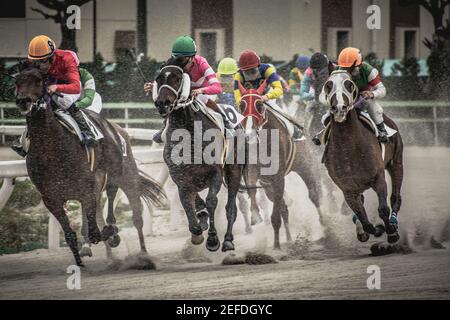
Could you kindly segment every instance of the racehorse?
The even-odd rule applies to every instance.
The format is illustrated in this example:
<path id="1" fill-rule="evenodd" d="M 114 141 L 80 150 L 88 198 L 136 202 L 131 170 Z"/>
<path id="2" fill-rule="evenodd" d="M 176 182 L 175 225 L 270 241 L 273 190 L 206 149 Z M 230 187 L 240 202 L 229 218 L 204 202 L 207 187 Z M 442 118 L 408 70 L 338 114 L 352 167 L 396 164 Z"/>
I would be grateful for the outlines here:
<path id="1" fill-rule="evenodd" d="M 164 160 L 168 167 L 170 175 L 178 188 L 180 200 L 187 216 L 191 240 L 194 245 L 200 245 L 204 239 L 202 232 L 208 229 L 208 217 L 209 221 L 208 239 L 205 247 L 210 251 L 217 251 L 220 245 L 214 221 L 214 216 L 218 201 L 217 196 L 224 181 L 228 191 L 228 197 L 226 207 L 227 229 L 222 246 L 222 251 L 234 250 L 232 229 L 237 214 L 236 197 L 239 190 L 243 165 L 235 163 L 229 164 L 223 164 L 219 162 L 208 163 L 201 159 L 196 158 L 196 147 L 202 155 L 210 142 L 202 140 L 204 133 L 213 130 L 218 131 L 216 124 L 204 113 L 199 110 L 199 102 L 190 95 L 190 79 L 188 74 L 184 73 L 182 68 L 184 64 L 183 57 L 170 58 L 161 69 L 155 80 L 153 99 L 158 111 L 166 120 L 167 125 L 164 133 L 165 143 L 163 154 Z M 188 139 L 188 148 L 191 152 L 183 153 L 183 161 L 176 161 L 173 154 L 179 153 L 179 138 L 174 138 L 181 129 L 190 136 L 182 140 Z M 209 188 L 205 203 L 198 193 L 207 188 Z M 217 108 L 216 104 L 209 99 L 206 107 Z M 201 129 L 201 136 L 197 137 L 195 131 Z M 215 140 L 216 145 L 222 142 Z"/>
<path id="2" fill-rule="evenodd" d="M 403 179 L 403 143 L 397 126 L 390 118 L 384 115 L 384 121 L 391 128 L 397 131 L 386 144 L 380 144 L 370 125 L 360 120 L 356 108 L 359 104 L 357 88 L 350 75 L 343 71 L 334 71 L 326 82 L 321 95 L 321 100 L 328 105 L 331 116 L 329 138 L 325 148 L 324 157 L 324 163 L 331 178 L 342 191 L 347 203 L 354 213 L 354 221 L 356 225 L 357 237 L 361 242 L 367 241 L 371 234 L 379 238 L 386 230 L 389 243 L 396 243 L 399 239 L 397 215 L 401 205 L 401 187 Z M 377 194 L 379 203 L 378 212 L 385 225 L 372 226 L 368 218 L 364 206 L 364 199 L 363 192 L 371 187 Z M 392 182 L 392 194 L 390 198 L 392 209 L 391 214 L 387 201 L 387 185 L 385 179 L 385 168 L 390 175 Z"/>
<path id="3" fill-rule="evenodd" d="M 54 111 L 57 107 L 47 92 L 45 77 L 34 67 L 22 71 L 16 78 L 16 104 L 21 112 L 26 115 L 27 130 L 30 142 L 26 163 L 29 176 L 41 194 L 44 204 L 59 222 L 64 232 L 66 241 L 72 252 L 77 266 L 83 266 L 78 247 L 76 234 L 72 229 L 64 207 L 67 200 L 77 200 L 82 204 L 83 224 L 82 232 L 87 242 L 95 244 L 101 241 L 106 241 L 107 253 L 110 258 L 110 248 L 118 245 L 120 241 L 113 212 L 113 204 L 118 188 L 122 189 L 128 198 L 133 212 L 133 221 L 138 233 L 141 250 L 146 251 L 142 228 L 143 226 L 141 197 L 147 202 L 151 201 L 157 205 L 163 205 L 166 199 L 161 187 L 149 177 L 138 171 L 131 149 L 130 141 L 124 130 L 90 111 L 84 111 L 89 118 L 101 131 L 104 137 L 93 151 L 82 146 L 77 135 L 64 128 L 58 120 Z M 103 188 L 107 188 L 108 208 L 107 224 L 101 233 L 96 222 L 102 220 L 100 200 Z M 123 150 L 120 135 L 124 140 L 127 147 Z"/>
<path id="4" fill-rule="evenodd" d="M 256 139 L 250 137 L 250 143 L 258 143 L 258 148 L 262 147 L 258 141 L 262 130 L 267 132 L 267 145 L 266 150 L 272 150 L 272 134 L 278 131 L 278 139 L 276 142 L 280 149 L 273 152 L 278 152 L 278 170 L 272 174 L 264 175 L 262 170 L 264 166 L 259 161 L 255 164 L 247 164 L 244 177 L 249 188 L 255 188 L 257 180 L 259 181 L 270 201 L 274 202 L 271 220 L 274 231 L 274 249 L 280 249 L 279 231 L 283 220 L 286 232 L 287 241 L 290 242 L 292 239 L 289 228 L 289 212 L 284 198 L 285 182 L 285 177 L 290 171 L 295 172 L 304 180 L 309 192 L 309 197 L 318 211 L 321 222 L 326 231 L 326 227 L 323 222 L 323 213 L 320 206 L 320 202 L 322 195 L 321 187 L 319 182 L 314 173 L 315 164 L 307 149 L 308 147 L 305 140 L 294 142 L 291 138 L 287 129 L 271 107 L 263 103 L 262 95 L 266 87 L 266 82 L 263 82 L 258 89 L 246 89 L 239 82 L 239 89 L 241 93 L 241 101 L 239 107 L 244 117 L 242 124 L 247 134 L 251 136 L 251 132 L 256 133 Z M 252 202 L 251 206 L 252 210 L 252 222 L 261 219 L 253 216 L 259 211 L 255 198 L 251 196 Z"/>

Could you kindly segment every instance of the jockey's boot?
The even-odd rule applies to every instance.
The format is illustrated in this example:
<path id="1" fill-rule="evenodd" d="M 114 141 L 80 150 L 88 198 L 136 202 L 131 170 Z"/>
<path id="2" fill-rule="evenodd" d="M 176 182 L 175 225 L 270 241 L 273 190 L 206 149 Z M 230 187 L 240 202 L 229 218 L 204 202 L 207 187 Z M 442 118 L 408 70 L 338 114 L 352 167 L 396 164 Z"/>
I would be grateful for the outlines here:
<path id="1" fill-rule="evenodd" d="M 379 123 L 381 124 L 377 124 L 378 134 L 379 132 L 378 139 L 379 141 L 383 143 L 387 143 L 388 141 L 388 134 L 386 130 L 384 122 Z"/>
<path id="2" fill-rule="evenodd" d="M 22 157 L 26 157 L 27 153 L 24 149 L 22 145 L 18 144 L 14 144 L 16 145 L 12 145 L 11 148 L 13 150 Z"/>
<path id="3" fill-rule="evenodd" d="M 166 123 L 166 119 L 163 120 L 163 125 L 161 129 L 156 132 L 153 136 L 153 141 L 156 143 L 161 144 L 163 143 L 162 136 L 163 132 L 165 129 Z"/>
<path id="4" fill-rule="evenodd" d="M 80 109 L 73 104 L 74 105 L 70 106 L 68 110 L 71 115 L 77 123 L 81 131 L 83 138 L 83 142 L 82 140 L 83 145 L 88 146 L 94 146 L 98 144 L 98 142 L 95 138 L 95 137 L 85 119 Z"/>
<path id="5" fill-rule="evenodd" d="M 293 137 L 293 141 L 301 141 L 304 137 L 304 135 L 302 131 L 298 126 L 294 125 Z"/>

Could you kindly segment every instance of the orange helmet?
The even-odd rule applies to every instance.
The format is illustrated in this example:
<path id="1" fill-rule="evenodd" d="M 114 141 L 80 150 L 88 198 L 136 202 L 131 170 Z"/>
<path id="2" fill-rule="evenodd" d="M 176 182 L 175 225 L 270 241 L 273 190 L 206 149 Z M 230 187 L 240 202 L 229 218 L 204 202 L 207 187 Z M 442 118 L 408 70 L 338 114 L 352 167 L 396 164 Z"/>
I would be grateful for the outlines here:
<path id="1" fill-rule="evenodd" d="M 28 49 L 28 58 L 32 60 L 39 60 L 44 59 L 50 57 L 55 53 L 56 47 L 54 41 L 48 37 L 44 35 L 40 35 L 35 37 L 30 41 Z"/>
<path id="2" fill-rule="evenodd" d="M 360 50 L 356 48 L 350 47 L 343 49 L 339 55 L 338 62 L 339 67 L 343 67 L 346 68 L 354 66 L 359 66 L 362 62 L 362 58 Z"/>

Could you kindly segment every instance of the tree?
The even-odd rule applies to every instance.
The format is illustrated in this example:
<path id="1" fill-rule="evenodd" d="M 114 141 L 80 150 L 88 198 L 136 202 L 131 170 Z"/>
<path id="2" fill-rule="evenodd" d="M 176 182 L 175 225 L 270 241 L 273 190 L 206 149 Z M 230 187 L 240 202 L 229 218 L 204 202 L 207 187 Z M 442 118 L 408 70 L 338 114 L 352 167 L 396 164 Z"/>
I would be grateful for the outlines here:
<path id="1" fill-rule="evenodd" d="M 67 8 L 72 5 L 75 5 L 79 7 L 91 1 L 92 0 L 36 0 L 39 4 L 51 10 L 56 11 L 56 14 L 50 14 L 38 8 L 31 8 L 31 10 L 42 14 L 45 19 L 52 19 L 56 23 L 60 25 L 62 40 L 58 48 L 65 49 L 69 49 L 77 52 L 76 37 L 76 29 L 72 28 L 69 28 L 68 24 L 66 23 L 68 19 L 73 13 L 68 13 Z"/>
<path id="2" fill-rule="evenodd" d="M 400 5 L 406 6 L 413 5 L 419 5 L 423 7 L 432 15 L 434 24 L 434 33 L 432 39 L 424 39 L 423 44 L 431 50 L 430 56 L 428 57 L 427 62 L 429 69 L 429 74 L 428 91 L 435 97 L 441 99 L 450 99 L 450 93 L 448 89 L 450 86 L 450 23 L 447 19 L 444 25 L 444 17 L 446 12 L 446 8 L 450 5 L 450 0 L 399 0 Z"/>
<path id="3" fill-rule="evenodd" d="M 439 48 L 448 47 L 448 43 L 450 39 L 450 24 L 449 20 L 446 21 L 446 25 L 444 25 L 444 16 L 446 12 L 446 7 L 450 5 L 450 0 L 399 0 L 400 5 L 405 6 L 415 5 L 419 5 L 423 7 L 432 15 L 434 24 L 434 33 L 433 38 L 431 41 L 428 39 L 424 39 L 423 42 L 431 51 L 434 48 Z"/>

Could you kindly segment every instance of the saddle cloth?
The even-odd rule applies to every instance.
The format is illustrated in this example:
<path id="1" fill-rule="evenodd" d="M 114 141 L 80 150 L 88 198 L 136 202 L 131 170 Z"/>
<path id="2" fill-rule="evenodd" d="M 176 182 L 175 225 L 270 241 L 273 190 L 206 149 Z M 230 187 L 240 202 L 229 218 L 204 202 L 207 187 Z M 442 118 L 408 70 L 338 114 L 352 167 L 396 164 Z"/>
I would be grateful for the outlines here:
<path id="1" fill-rule="evenodd" d="M 59 122 L 68 129 L 76 134 L 81 142 L 83 141 L 83 137 L 80 129 L 78 125 L 71 115 L 66 111 L 62 110 L 57 110 L 56 109 L 55 114 Z M 83 116 L 84 117 L 92 132 L 96 140 L 98 141 L 105 137 L 102 133 L 92 121 L 87 117 L 83 111 L 81 111 Z"/>
<path id="2" fill-rule="evenodd" d="M 360 110 L 356 111 L 358 112 L 359 120 L 367 125 L 375 135 L 377 138 L 379 135 L 378 128 L 367 112 Z M 322 144 L 323 145 L 327 145 L 326 144 L 329 138 L 331 126 L 329 121 L 325 129 L 322 134 L 319 138 Z M 385 123 L 385 127 L 388 134 L 388 137 L 392 137 L 393 135 L 397 133 L 397 130 L 391 128 L 386 124 Z M 328 121 L 329 115 L 328 117 L 324 117 L 323 122 L 324 122 Z"/>

